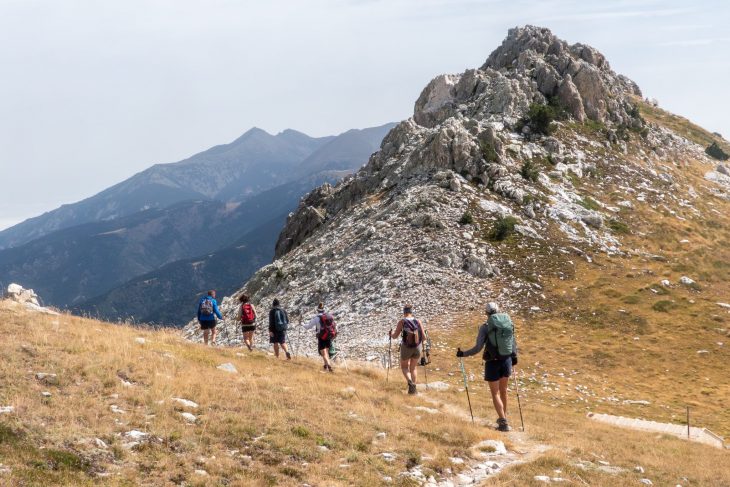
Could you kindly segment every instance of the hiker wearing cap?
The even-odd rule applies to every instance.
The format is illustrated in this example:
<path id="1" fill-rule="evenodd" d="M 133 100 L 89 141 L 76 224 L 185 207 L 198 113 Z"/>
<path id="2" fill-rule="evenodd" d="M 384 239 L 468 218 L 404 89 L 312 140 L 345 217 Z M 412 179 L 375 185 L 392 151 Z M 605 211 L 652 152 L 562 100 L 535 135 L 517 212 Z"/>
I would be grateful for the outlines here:
<path id="1" fill-rule="evenodd" d="M 395 329 L 389 332 L 389 337 L 394 338 L 401 337 L 400 356 L 401 370 L 408 384 L 408 394 L 417 394 L 416 384 L 417 380 L 417 375 L 416 371 L 421 357 L 425 333 L 421 322 L 414 317 L 412 306 L 408 305 L 403 308 L 404 316 L 398 323 Z"/>
<path id="2" fill-rule="evenodd" d="M 475 346 L 469 350 L 463 351 L 459 348 L 456 353 L 456 357 L 466 357 L 474 355 L 485 349 L 483 357 L 485 364 L 485 379 L 488 383 L 494 407 L 498 415 L 497 426 L 498 431 L 509 431 L 507 416 L 507 387 L 509 378 L 512 373 L 512 367 L 517 364 L 517 346 L 514 333 L 514 326 L 508 314 L 500 312 L 499 307 L 496 303 L 489 302 L 486 309 L 488 320 L 480 327 Z"/>
<path id="3" fill-rule="evenodd" d="M 308 330 L 315 329 L 318 345 L 318 352 L 322 357 L 324 362 L 323 369 L 329 372 L 334 372 L 331 363 L 331 358 L 329 352 L 337 335 L 337 328 L 333 316 L 325 311 L 324 303 L 319 303 L 317 310 L 317 314 L 303 327 Z"/>
<path id="4" fill-rule="evenodd" d="M 286 311 L 282 308 L 278 299 L 274 299 L 272 305 L 269 315 L 269 332 L 270 342 L 274 347 L 274 353 L 277 358 L 279 357 L 279 348 L 283 349 L 286 355 L 287 360 L 291 360 L 291 355 L 287 348 L 286 339 L 286 334 L 288 329 L 289 321 Z"/>
<path id="5" fill-rule="evenodd" d="M 247 347 L 249 351 L 253 351 L 253 337 L 256 327 L 256 323 L 257 313 L 255 307 L 250 303 L 250 299 L 246 294 L 242 294 L 239 298 L 241 304 L 239 308 L 239 318 L 241 323 L 243 338 L 243 344 Z"/>
<path id="6" fill-rule="evenodd" d="M 215 346 L 216 328 L 217 324 L 216 317 L 222 320 L 223 318 L 220 312 L 215 298 L 216 294 L 215 290 L 208 291 L 206 296 L 201 297 L 198 305 L 197 316 L 203 334 L 204 344 L 209 345 L 209 333 L 210 335 L 210 343 Z"/>

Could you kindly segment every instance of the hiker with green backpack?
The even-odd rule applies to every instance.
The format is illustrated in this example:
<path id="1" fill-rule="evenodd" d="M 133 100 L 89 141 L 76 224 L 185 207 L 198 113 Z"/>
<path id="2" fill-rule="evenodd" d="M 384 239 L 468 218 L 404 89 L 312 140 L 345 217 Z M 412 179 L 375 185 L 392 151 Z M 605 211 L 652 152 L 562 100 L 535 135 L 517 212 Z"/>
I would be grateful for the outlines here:
<path id="1" fill-rule="evenodd" d="M 269 332 L 270 342 L 274 347 L 274 354 L 278 359 L 280 347 L 285 352 L 287 360 L 291 360 L 291 355 L 287 348 L 286 340 L 286 336 L 289 324 L 289 320 L 286 311 L 282 308 L 278 299 L 274 299 L 269 314 Z"/>
<path id="2" fill-rule="evenodd" d="M 306 330 L 315 329 L 318 345 L 318 352 L 322 357 L 324 362 L 323 369 L 329 372 L 333 372 L 332 363 L 332 357 L 330 353 L 334 346 L 334 340 L 337 335 L 337 327 L 333 315 L 325 311 L 324 303 L 319 303 L 317 310 L 317 315 L 312 318 L 304 327 Z"/>
<path id="3" fill-rule="evenodd" d="M 507 389 L 509 378 L 512 373 L 512 367 L 517 364 L 517 346 L 514 331 L 514 324 L 507 313 L 501 313 L 496 303 L 490 301 L 485 309 L 489 319 L 480 327 L 475 346 L 469 350 L 463 351 L 459 348 L 456 353 L 456 357 L 466 357 L 474 355 L 485 349 L 483 357 L 485 362 L 485 379 L 488 383 L 494 407 L 498 415 L 497 426 L 498 431 L 509 431 L 510 429 L 507 418 Z"/>
<path id="4" fill-rule="evenodd" d="M 408 384 L 408 394 L 412 395 L 417 394 L 417 389 L 416 385 L 417 377 L 417 370 L 423 351 L 423 343 L 426 335 L 422 323 L 414 317 L 412 306 L 406 305 L 403 309 L 403 317 L 398 323 L 395 330 L 390 330 L 389 334 L 390 338 L 401 338 L 400 355 L 401 370 Z"/>

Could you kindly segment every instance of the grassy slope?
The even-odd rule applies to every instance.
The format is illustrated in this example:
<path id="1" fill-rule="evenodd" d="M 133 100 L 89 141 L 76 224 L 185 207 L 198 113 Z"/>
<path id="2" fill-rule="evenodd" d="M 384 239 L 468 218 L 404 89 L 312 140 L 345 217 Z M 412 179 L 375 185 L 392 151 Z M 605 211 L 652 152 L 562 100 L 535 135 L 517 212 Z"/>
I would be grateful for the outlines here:
<path id="1" fill-rule="evenodd" d="M 0 364 L 0 405 L 15 405 L 16 413 L 0 416 L 0 459 L 12 469 L 11 485 L 174 485 L 185 481 L 189 485 L 382 485 L 382 476 L 393 476 L 395 485 L 408 483 L 397 476 L 410 463 L 420 462 L 427 469 L 460 468 L 449 463 L 449 456 L 468 457 L 470 446 L 498 434 L 480 425 L 470 426 L 455 359 L 445 352 L 437 355 L 428 380 L 442 379 L 454 386 L 446 392 L 429 391 L 415 398 L 404 395 L 401 381 L 394 370 L 387 385 L 382 372 L 353 364 L 331 376 L 319 372 L 319 362 L 304 359 L 282 362 L 260 352 L 243 355 L 232 349 L 212 349 L 185 342 L 172 332 L 146 331 L 67 316 L 29 315 L 6 303 L 0 304 L 0 318 L 4 324 L 3 360 Z M 527 455 L 528 463 L 509 469 L 487 483 L 498 485 L 529 485 L 534 475 L 552 474 L 557 467 L 564 477 L 597 485 L 635 485 L 640 474 L 628 471 L 615 476 L 592 469 L 583 471 L 573 465 L 578 458 L 595 461 L 597 457 L 628 468 L 641 463 L 655 479 L 673 480 L 686 475 L 697 485 L 721 485 L 727 453 L 674 439 L 654 440 L 654 436 L 614 429 L 585 420 L 581 411 L 553 409 L 528 390 L 523 397 L 530 436 L 514 435 L 507 437 L 507 446 Z M 182 409 L 170 400 L 174 396 L 198 401 L 198 424 L 189 426 L 178 414 Z M 475 380 L 472 399 L 478 417 L 493 419 L 483 383 Z M 149 432 L 155 439 L 132 450 L 125 449 L 120 434 L 133 429 Z M 58 385 L 40 384 L 34 372 L 58 373 Z M 230 374 L 214 368 L 222 362 L 233 362 L 241 374 Z M 539 458 L 534 456 L 537 443 L 551 444 L 554 448 Z M 440 410 L 437 415 L 416 412 L 411 406 L 424 406 Z M 399 455 L 392 464 L 379 456 L 384 451 Z M 96 437 L 106 442 L 110 449 L 99 449 L 92 444 Z M 446 336 L 434 330 L 434 338 L 441 343 Z M 111 411 L 112 404 L 127 412 L 121 415 Z M 209 477 L 194 474 L 195 469 L 207 470 Z M 379 431 L 388 433 L 384 440 L 374 439 Z M 136 383 L 131 387 L 123 386 L 121 378 Z M 40 392 L 49 391 L 53 396 L 44 399 Z M 136 343 L 135 337 L 145 337 L 145 344 Z M 467 364 L 474 373 L 478 364 Z M 105 472 L 111 475 L 99 478 L 96 474 Z"/>

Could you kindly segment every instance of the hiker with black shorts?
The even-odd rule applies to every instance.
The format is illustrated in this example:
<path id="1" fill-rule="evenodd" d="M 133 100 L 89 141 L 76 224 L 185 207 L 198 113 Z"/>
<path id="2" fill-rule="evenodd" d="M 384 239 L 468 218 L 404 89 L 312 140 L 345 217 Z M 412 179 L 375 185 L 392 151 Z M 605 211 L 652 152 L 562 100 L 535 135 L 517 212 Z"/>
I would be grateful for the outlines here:
<path id="1" fill-rule="evenodd" d="M 278 299 L 274 299 L 272 305 L 269 315 L 269 332 L 270 342 L 274 347 L 274 354 L 278 359 L 280 348 L 284 350 L 287 360 L 291 360 L 291 355 L 287 348 L 286 338 L 289 322 L 288 316 L 285 310 L 282 308 Z"/>
<path id="2" fill-rule="evenodd" d="M 239 308 L 239 318 L 241 323 L 241 327 L 243 335 L 243 344 L 247 347 L 249 351 L 253 351 L 253 337 L 256 327 L 256 323 L 257 313 L 255 307 L 250 303 L 250 299 L 246 294 L 242 294 L 239 298 L 241 305 Z"/>
<path id="3" fill-rule="evenodd" d="M 304 327 L 306 330 L 315 329 L 318 344 L 317 348 L 319 353 L 322 357 L 324 362 L 323 369 L 329 372 L 333 372 L 329 351 L 337 334 L 337 328 L 333 316 L 325 311 L 324 303 L 319 303 L 317 310 L 317 315 L 312 318 Z"/>
<path id="4" fill-rule="evenodd" d="M 484 378 L 488 383 L 494 407 L 498 415 L 497 426 L 498 431 L 510 431 L 507 418 L 507 392 L 508 380 L 512 373 L 513 365 L 517 365 L 517 346 L 514 331 L 514 326 L 508 314 L 499 312 L 499 307 L 496 303 L 490 302 L 485 309 L 489 319 L 479 328 L 478 336 L 474 347 L 465 351 L 457 349 L 456 357 L 466 357 L 478 354 L 484 347 L 485 373 Z"/>
<path id="5" fill-rule="evenodd" d="M 219 310 L 215 296 L 216 295 L 215 290 L 209 290 L 206 296 L 201 297 L 198 305 L 197 316 L 203 334 L 204 344 L 209 345 L 209 333 L 210 335 L 210 343 L 215 346 L 216 328 L 217 324 L 216 317 L 222 320 L 223 318 Z"/>
<path id="6" fill-rule="evenodd" d="M 395 329 L 389 332 L 390 338 L 396 338 L 401 337 L 400 354 L 400 362 L 402 372 L 408 384 L 408 394 L 417 394 L 417 369 L 423 350 L 423 343 L 425 335 L 424 329 L 420 321 L 414 317 L 412 306 L 408 305 L 403 308 L 404 317 L 398 323 Z"/>

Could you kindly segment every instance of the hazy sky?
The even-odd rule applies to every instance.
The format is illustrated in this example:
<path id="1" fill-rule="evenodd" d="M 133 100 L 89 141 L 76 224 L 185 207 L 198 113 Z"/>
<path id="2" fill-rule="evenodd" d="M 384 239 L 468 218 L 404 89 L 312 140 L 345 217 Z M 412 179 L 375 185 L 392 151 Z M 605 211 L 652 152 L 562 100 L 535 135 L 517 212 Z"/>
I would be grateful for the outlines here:
<path id="1" fill-rule="evenodd" d="M 421 89 L 437 74 L 479 67 L 512 27 L 529 23 L 550 27 L 561 39 L 593 45 L 604 53 L 615 70 L 637 81 L 646 96 L 657 98 L 661 105 L 727 137 L 730 132 L 730 2 L 723 0 L 688 1 L 486 0 L 165 0 L 0 0 L 0 170 L 2 177 L 0 228 L 93 194 L 153 164 L 176 161 L 213 145 L 231 141 L 253 125 L 274 133 L 290 127 L 317 136 L 408 118 Z"/>

